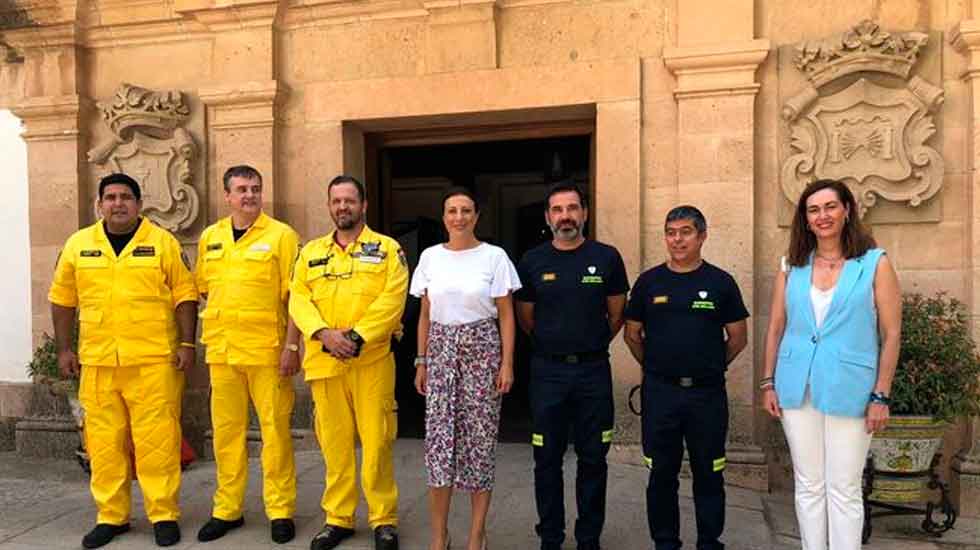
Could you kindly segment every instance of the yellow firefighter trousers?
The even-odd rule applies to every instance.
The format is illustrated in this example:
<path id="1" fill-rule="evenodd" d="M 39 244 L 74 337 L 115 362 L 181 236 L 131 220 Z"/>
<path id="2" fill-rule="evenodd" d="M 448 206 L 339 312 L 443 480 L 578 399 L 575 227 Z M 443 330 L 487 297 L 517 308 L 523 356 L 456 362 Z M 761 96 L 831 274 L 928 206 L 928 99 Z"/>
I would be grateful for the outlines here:
<path id="1" fill-rule="evenodd" d="M 315 407 L 315 428 L 326 466 L 326 486 L 321 502 L 325 515 L 325 523 L 353 529 L 358 496 L 356 484 L 355 440 L 361 441 L 361 484 L 368 507 L 368 522 L 372 529 L 382 525 L 398 525 L 397 506 L 398 493 L 394 477 L 392 451 L 393 442 L 397 434 L 396 407 L 394 397 L 395 370 L 393 356 L 389 354 L 384 358 L 374 363 L 353 366 L 339 376 L 310 381 Z"/>
<path id="2" fill-rule="evenodd" d="M 91 463 L 91 491 L 98 510 L 97 522 L 118 525 L 128 522 L 130 517 L 132 476 L 130 454 L 131 448 L 135 457 L 135 473 L 142 490 L 147 517 L 152 523 L 179 519 L 178 499 L 181 477 L 180 455 L 181 437 L 180 419 L 184 374 L 169 363 L 129 367 L 83 366 L 79 394 L 84 411 L 86 444 Z"/>
<path id="3" fill-rule="evenodd" d="M 213 516 L 230 522 L 242 516 L 247 483 L 248 461 L 246 436 L 248 427 L 250 398 L 258 417 L 262 441 L 263 494 L 266 514 L 270 520 L 292 518 L 295 512 L 296 490 L 295 466 L 290 428 L 290 419 L 295 399 L 292 379 L 280 377 L 277 366 L 244 366 L 212 364 L 210 368 L 211 384 L 211 414 L 213 430 L 213 441 L 217 472 L 217 487 L 214 497 Z"/>

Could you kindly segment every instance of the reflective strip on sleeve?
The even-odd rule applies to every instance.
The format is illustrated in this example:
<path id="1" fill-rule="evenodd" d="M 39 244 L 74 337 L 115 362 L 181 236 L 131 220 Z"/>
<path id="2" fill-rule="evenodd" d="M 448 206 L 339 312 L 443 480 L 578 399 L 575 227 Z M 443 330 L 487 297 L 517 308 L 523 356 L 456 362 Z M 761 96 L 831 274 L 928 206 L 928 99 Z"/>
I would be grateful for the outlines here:
<path id="1" fill-rule="evenodd" d="M 609 443 L 613 441 L 614 429 L 610 429 L 602 432 L 601 439 L 603 443 Z"/>
<path id="2" fill-rule="evenodd" d="M 713 472 L 717 472 L 725 469 L 726 463 L 726 457 L 721 457 L 713 461 Z"/>
<path id="3" fill-rule="evenodd" d="M 652 457 L 643 456 L 644 465 L 650 469 L 653 469 L 653 461 Z"/>
<path id="4" fill-rule="evenodd" d="M 533 446 L 543 447 L 544 443 L 543 435 L 541 434 L 533 433 L 532 436 L 531 442 Z"/>

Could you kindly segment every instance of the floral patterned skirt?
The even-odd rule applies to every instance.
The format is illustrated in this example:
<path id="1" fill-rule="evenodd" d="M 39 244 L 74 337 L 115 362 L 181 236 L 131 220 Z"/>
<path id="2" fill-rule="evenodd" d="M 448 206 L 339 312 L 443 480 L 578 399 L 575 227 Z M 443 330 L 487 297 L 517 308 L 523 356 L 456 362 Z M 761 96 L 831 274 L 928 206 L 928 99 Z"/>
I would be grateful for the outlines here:
<path id="1" fill-rule="evenodd" d="M 444 325 L 433 322 L 430 326 L 427 351 L 427 380 L 425 458 L 429 487 L 454 487 L 460 490 L 474 492 L 491 490 L 494 482 L 495 454 L 500 415 L 501 399 L 496 390 L 496 381 L 501 361 L 501 344 L 496 319 L 485 319 L 462 325 Z"/>

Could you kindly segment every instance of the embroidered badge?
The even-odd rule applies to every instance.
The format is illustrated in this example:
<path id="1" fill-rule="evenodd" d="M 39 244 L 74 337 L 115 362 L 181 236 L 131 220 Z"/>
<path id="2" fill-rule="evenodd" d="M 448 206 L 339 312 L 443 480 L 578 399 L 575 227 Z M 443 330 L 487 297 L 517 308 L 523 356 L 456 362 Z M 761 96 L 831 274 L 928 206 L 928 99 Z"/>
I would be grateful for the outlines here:
<path id="1" fill-rule="evenodd" d="M 590 272 L 588 273 L 593 275 L 595 274 L 597 269 L 596 266 L 588 266 L 587 271 Z"/>
<path id="2" fill-rule="evenodd" d="M 250 246 L 249 251 L 255 251 L 266 252 L 271 250 L 271 245 L 268 243 L 256 243 Z"/>
<path id="3" fill-rule="evenodd" d="M 581 283 L 586 284 L 599 284 L 603 283 L 603 277 L 600 275 L 587 275 L 582 277 Z"/>
<path id="4" fill-rule="evenodd" d="M 703 290 L 698 292 L 698 296 L 703 300 L 707 298 L 708 294 L 707 291 L 706 291 Z"/>
<path id="5" fill-rule="evenodd" d="M 558 278 L 557 277 L 556 273 L 543 273 L 541 277 L 542 282 L 543 281 L 554 281 Z"/>
<path id="6" fill-rule="evenodd" d="M 206 250 L 209 251 L 221 250 L 223 247 L 223 243 L 219 242 L 215 243 L 212 243 L 207 245 Z"/>
<path id="7" fill-rule="evenodd" d="M 326 266 L 333 255 L 329 255 L 325 257 L 312 259 L 308 261 L 308 268 L 312 268 L 320 266 Z"/>
<path id="8" fill-rule="evenodd" d="M 692 309 L 711 310 L 715 310 L 715 305 L 713 301 L 701 300 L 696 300 L 692 302 L 691 310 Z"/>
<path id="9" fill-rule="evenodd" d="M 668 303 L 669 299 L 670 298 L 666 295 L 663 295 L 659 296 L 654 296 L 652 302 L 655 304 L 664 304 Z"/>
<path id="10" fill-rule="evenodd" d="M 95 250 L 84 250 L 80 251 L 80 257 L 98 257 L 102 256 L 102 251 L 97 249 Z M 60 258 L 60 253 L 59 256 Z"/>
<path id="11" fill-rule="evenodd" d="M 143 245 L 141 246 L 137 246 L 133 251 L 132 255 L 135 257 L 151 257 L 155 256 L 155 247 L 150 245 Z"/>

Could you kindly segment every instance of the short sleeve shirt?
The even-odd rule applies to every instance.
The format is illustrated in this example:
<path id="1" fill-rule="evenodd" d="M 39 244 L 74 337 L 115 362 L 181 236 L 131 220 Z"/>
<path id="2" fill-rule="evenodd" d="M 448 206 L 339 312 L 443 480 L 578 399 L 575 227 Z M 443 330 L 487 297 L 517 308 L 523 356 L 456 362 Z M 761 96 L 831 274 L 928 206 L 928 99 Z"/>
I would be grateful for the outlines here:
<path id="1" fill-rule="evenodd" d="M 636 281 L 626 311 L 626 319 L 643 323 L 645 336 L 644 345 L 644 371 L 667 376 L 702 377 L 723 373 L 726 369 L 726 348 L 723 327 L 727 324 L 746 319 L 749 315 L 736 282 L 730 274 L 704 261 L 698 269 L 684 273 L 673 272 L 664 263 L 644 272 Z"/>
<path id="2" fill-rule="evenodd" d="M 556 249 L 551 242 L 544 243 L 526 253 L 519 264 L 518 271 L 523 286 L 515 295 L 516 300 L 534 303 L 534 325 L 532 337 L 536 351 L 548 354 L 567 354 L 606 351 L 611 337 L 608 321 L 607 297 L 626 294 L 630 290 L 621 254 L 614 247 L 592 240 L 587 240 L 574 250 L 565 251 Z"/>
<path id="3" fill-rule="evenodd" d="M 502 248 L 485 243 L 466 250 L 451 250 L 440 244 L 424 250 L 413 275 L 409 292 L 416 297 L 428 296 L 430 319 L 440 324 L 457 325 L 498 317 L 495 299 L 506 296 L 521 286 L 517 273 L 510 259 Z"/>

